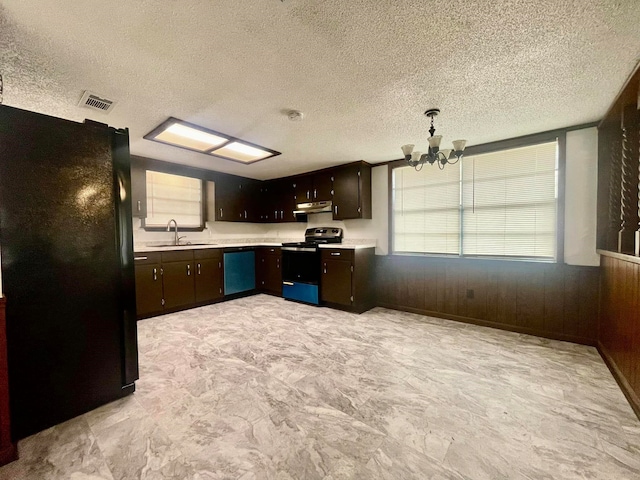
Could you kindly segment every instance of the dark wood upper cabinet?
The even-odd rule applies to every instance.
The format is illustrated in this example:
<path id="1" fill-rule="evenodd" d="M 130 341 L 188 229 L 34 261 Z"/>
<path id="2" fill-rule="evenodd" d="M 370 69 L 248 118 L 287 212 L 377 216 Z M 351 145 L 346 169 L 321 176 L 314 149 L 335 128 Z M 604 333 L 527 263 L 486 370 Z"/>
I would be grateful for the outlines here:
<path id="1" fill-rule="evenodd" d="M 296 218 L 293 212 L 296 208 L 295 187 L 295 182 L 290 178 L 284 178 L 268 182 L 270 189 L 267 193 L 271 200 L 267 202 L 270 206 L 269 217 L 266 221 L 271 223 L 276 222 L 295 222 Z"/>
<path id="2" fill-rule="evenodd" d="M 313 175 L 304 175 L 302 176 L 296 177 L 293 179 L 294 185 L 295 204 L 303 203 L 312 202 L 314 197 L 312 196 L 313 190 Z"/>
<path id="3" fill-rule="evenodd" d="M 318 172 L 294 177 L 295 193 L 296 204 L 302 203 L 322 201 L 328 201 L 332 200 L 333 192 L 333 170 L 323 170 Z"/>
<path id="4" fill-rule="evenodd" d="M 340 167 L 335 169 L 333 173 L 333 220 L 355 219 L 360 218 L 368 219 L 372 218 L 371 201 L 371 166 L 363 162 L 359 162 Z"/>
<path id="5" fill-rule="evenodd" d="M 333 180 L 334 170 L 326 170 L 313 174 L 313 180 L 312 201 L 327 201 L 332 200 L 333 194 Z"/>
<path id="6" fill-rule="evenodd" d="M 136 164 L 131 164 L 131 185 L 132 207 L 132 213 L 133 217 L 145 218 L 147 214 L 146 197 L 146 168 Z"/>

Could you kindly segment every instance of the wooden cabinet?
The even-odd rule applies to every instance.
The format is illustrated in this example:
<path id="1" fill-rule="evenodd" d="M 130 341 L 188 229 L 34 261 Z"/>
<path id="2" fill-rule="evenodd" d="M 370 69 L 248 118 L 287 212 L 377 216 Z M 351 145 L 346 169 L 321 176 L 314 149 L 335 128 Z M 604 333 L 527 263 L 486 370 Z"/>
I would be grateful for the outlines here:
<path id="1" fill-rule="evenodd" d="M 261 221 L 269 223 L 295 222 L 296 218 L 293 212 L 296 206 L 295 193 L 295 182 L 290 178 L 284 178 L 266 182 L 263 186 L 261 200 L 262 206 Z"/>
<path id="2" fill-rule="evenodd" d="M 195 300 L 197 304 L 207 303 L 223 298 L 223 277 L 222 254 L 221 249 L 204 249 L 194 251 L 195 275 Z"/>
<path id="3" fill-rule="evenodd" d="M 282 281 L 281 258 L 281 251 L 280 247 L 261 247 L 256 249 L 256 287 L 259 291 L 279 296 L 282 296 Z"/>
<path id="4" fill-rule="evenodd" d="M 133 217 L 145 218 L 147 214 L 146 197 L 146 170 L 143 166 L 132 163 L 131 166 L 131 187 L 132 209 L 132 213 Z"/>
<path id="5" fill-rule="evenodd" d="M 221 249 L 199 249 L 197 250 L 178 250 L 155 252 L 136 253 L 134 257 L 135 261 L 136 293 L 136 311 L 138 319 L 213 302 L 223 297 L 223 276 L 222 253 Z"/>
<path id="6" fill-rule="evenodd" d="M 134 255 L 135 269 L 136 301 L 136 311 L 138 317 L 143 317 L 162 312 L 164 303 L 163 298 L 163 290 L 161 270 L 161 254 L 157 251 Z"/>
<path id="7" fill-rule="evenodd" d="M 333 170 L 324 170 L 315 173 L 294 177 L 295 204 L 322 201 L 328 201 L 332 200 L 333 192 Z"/>
<path id="8" fill-rule="evenodd" d="M 195 286 L 194 275 L 193 252 L 190 250 L 177 250 L 175 251 L 162 252 L 162 265 L 161 269 L 163 288 L 164 308 L 168 310 L 189 306 L 195 303 Z"/>
<path id="9" fill-rule="evenodd" d="M 321 263 L 322 267 L 321 284 L 321 301 L 330 306 L 360 313 L 372 308 L 374 303 L 373 296 L 373 284 L 372 273 L 374 258 L 374 248 L 351 249 L 339 248 L 321 249 Z"/>
<path id="10" fill-rule="evenodd" d="M 240 177 L 226 175 L 221 177 L 215 183 L 215 221 L 240 221 L 243 211 L 243 189 L 246 182 Z"/>
<path id="11" fill-rule="evenodd" d="M 333 219 L 337 220 L 354 219 L 359 218 L 368 219 L 372 219 L 371 198 L 371 166 L 364 162 L 357 162 L 343 167 L 335 168 L 333 175 Z"/>

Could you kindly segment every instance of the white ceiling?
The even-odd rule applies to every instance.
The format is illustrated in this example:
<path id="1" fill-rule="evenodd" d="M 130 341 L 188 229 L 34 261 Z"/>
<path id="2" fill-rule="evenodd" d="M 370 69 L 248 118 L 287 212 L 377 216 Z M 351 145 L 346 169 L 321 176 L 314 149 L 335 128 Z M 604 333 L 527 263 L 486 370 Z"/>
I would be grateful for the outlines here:
<path id="1" fill-rule="evenodd" d="M 637 0 L 460 0 L 447 2 L 431 0 L 183 0 L 179 1 L 29 0 L 0 0 L 0 72 L 4 77 L 4 104 L 80 121 L 87 117 L 117 127 L 130 127 L 131 153 L 261 179 L 273 178 L 361 159 L 373 163 L 399 158 L 401 144 L 414 143 L 424 151 L 429 123 L 422 113 L 432 106 L 443 110 L 435 124 L 446 148 L 457 137 L 476 144 L 600 120 L 640 58 L 640 5 Z M 144 140 L 144 135 L 171 115 L 282 152 L 280 156 L 250 165 L 243 165 Z M 76 106 L 85 89 L 119 102 L 109 115 Z M 305 112 L 304 122 L 290 122 L 282 112 L 293 108 Z"/>

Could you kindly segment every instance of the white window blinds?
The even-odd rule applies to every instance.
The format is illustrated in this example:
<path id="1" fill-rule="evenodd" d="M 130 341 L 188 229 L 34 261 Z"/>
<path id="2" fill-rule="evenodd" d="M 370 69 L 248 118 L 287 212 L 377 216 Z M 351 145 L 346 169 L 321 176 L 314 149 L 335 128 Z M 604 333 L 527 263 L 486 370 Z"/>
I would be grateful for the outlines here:
<path id="1" fill-rule="evenodd" d="M 534 257 L 553 260 L 556 256 L 557 204 L 557 142 L 546 143 L 473 156 L 464 157 L 462 167 L 463 175 L 462 192 L 462 224 L 463 254 L 474 256 Z"/>
<path id="2" fill-rule="evenodd" d="M 426 253 L 459 254 L 460 244 L 460 170 L 458 165 L 440 170 L 436 165 L 426 165 L 419 171 L 407 166 L 393 169 L 392 187 L 393 229 L 393 250 L 398 253 Z"/>
<path id="3" fill-rule="evenodd" d="M 456 165 L 448 165 L 442 170 L 427 164 L 419 172 L 408 166 L 396 168 L 392 170 L 392 236 L 394 253 L 428 253 L 470 256 L 511 257 L 545 260 L 556 259 L 557 237 L 557 141 L 466 157 Z"/>
<path id="4" fill-rule="evenodd" d="M 203 226 L 202 213 L 202 183 L 200 179 L 147 170 L 146 175 L 147 201 L 147 217 L 145 221 L 145 227 L 165 227 L 170 219 L 175 219 L 180 228 L 195 228 Z"/>

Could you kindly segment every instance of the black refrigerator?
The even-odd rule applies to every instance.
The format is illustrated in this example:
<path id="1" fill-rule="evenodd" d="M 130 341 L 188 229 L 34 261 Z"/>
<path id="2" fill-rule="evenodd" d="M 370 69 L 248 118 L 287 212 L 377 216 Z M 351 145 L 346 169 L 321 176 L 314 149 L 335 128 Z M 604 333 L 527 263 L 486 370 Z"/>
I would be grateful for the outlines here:
<path id="1" fill-rule="evenodd" d="M 7 339 L 12 437 L 15 441 L 133 392 L 138 375 L 137 333 L 136 327 L 129 145 L 128 131 L 89 121 L 79 123 L 0 105 L 0 244 L 2 264 L 2 287 L 6 300 Z"/>

